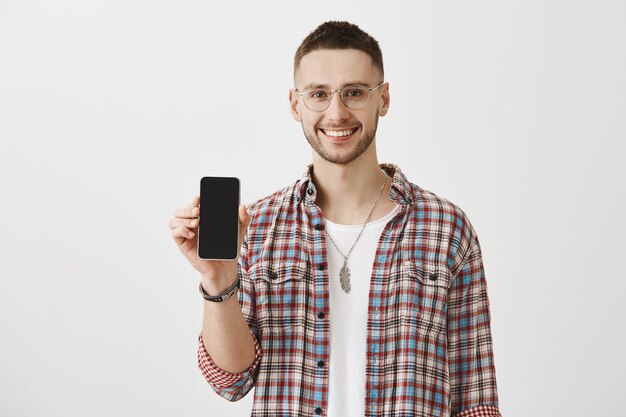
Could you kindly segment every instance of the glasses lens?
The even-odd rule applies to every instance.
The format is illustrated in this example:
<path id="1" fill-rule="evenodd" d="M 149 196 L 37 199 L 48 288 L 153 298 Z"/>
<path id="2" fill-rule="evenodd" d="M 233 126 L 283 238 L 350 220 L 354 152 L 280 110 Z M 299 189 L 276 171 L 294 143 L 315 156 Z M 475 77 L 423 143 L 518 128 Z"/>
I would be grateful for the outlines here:
<path id="1" fill-rule="evenodd" d="M 343 89 L 341 93 L 342 95 L 342 99 L 346 106 L 351 109 L 358 109 L 363 107 L 367 104 L 369 96 L 369 90 L 362 86 L 348 86 Z"/>
<path id="2" fill-rule="evenodd" d="M 305 104 L 308 108 L 314 111 L 321 111 L 325 110 L 328 106 L 330 101 L 331 92 L 329 90 L 319 89 L 315 89 L 304 93 L 303 97 Z"/>

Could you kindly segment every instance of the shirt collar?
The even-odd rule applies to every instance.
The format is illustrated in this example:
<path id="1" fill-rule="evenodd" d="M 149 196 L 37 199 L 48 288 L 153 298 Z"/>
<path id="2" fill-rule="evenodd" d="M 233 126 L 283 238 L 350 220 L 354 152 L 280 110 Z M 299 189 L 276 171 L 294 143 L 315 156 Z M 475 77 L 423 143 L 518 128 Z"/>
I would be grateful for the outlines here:
<path id="1" fill-rule="evenodd" d="M 417 191 L 416 186 L 411 183 L 397 165 L 390 163 L 379 163 L 379 167 L 392 177 L 391 187 L 389 195 L 390 199 L 398 204 L 405 205 L 410 204 L 414 201 Z M 312 180 L 313 164 L 309 164 L 304 171 L 300 179 L 295 186 L 295 196 L 301 201 L 311 204 L 315 202 L 316 196 L 316 187 Z"/>

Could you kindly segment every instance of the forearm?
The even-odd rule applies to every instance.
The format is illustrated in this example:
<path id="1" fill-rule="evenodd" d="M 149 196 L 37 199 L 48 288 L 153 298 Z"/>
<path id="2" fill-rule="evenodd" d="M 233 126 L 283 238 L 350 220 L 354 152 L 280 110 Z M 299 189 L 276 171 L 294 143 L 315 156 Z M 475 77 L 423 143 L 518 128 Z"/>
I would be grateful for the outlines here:
<path id="1" fill-rule="evenodd" d="M 215 364 L 224 371 L 232 373 L 241 373 L 248 369 L 253 363 L 255 359 L 255 347 L 252 334 L 242 312 L 236 293 L 233 297 L 223 302 L 214 302 L 203 300 L 204 306 L 202 337 L 205 349 Z M 221 293 L 232 284 L 232 280 L 210 280 L 203 276 L 202 281 L 203 288 L 208 294 L 216 295 Z"/>

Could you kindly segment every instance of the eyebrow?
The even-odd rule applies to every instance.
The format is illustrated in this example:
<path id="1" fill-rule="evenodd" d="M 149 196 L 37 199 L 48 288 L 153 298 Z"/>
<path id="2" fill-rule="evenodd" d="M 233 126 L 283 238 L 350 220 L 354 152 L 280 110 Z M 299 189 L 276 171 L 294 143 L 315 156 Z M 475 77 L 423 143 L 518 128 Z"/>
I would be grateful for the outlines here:
<path id="1" fill-rule="evenodd" d="M 311 83 L 307 85 L 300 91 L 305 91 L 312 88 L 320 88 L 331 89 L 331 87 L 327 84 L 319 84 Z M 345 83 L 339 87 L 343 88 L 347 86 L 354 85 L 364 86 L 365 87 L 370 88 L 370 87 L 369 83 L 364 82 L 360 81 L 356 81 L 352 82 Z"/>

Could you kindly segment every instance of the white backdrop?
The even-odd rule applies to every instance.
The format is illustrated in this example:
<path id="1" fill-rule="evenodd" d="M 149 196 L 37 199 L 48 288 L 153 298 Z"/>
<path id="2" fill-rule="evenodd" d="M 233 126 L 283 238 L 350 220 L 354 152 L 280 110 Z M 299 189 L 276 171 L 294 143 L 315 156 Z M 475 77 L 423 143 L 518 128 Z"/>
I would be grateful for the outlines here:
<path id="1" fill-rule="evenodd" d="M 380 162 L 396 162 L 411 181 L 459 205 L 467 213 L 480 238 L 488 284 L 501 411 L 505 417 L 614 416 L 623 411 L 624 343 L 624 240 L 626 105 L 626 3 L 619 1 L 499 1 L 386 3 L 321 1 L 305 3 L 115 0 L 0 0 L 0 416 L 249 416 L 254 392 L 233 404 L 214 394 L 196 367 L 196 346 L 203 313 L 197 275 L 180 254 L 169 234 L 168 222 L 176 207 L 187 205 L 199 191 L 199 177 L 206 175 L 238 176 L 242 182 L 242 202 L 249 203 L 294 182 L 313 159 L 300 127 L 290 116 L 287 98 L 292 82 L 292 57 L 300 41 L 323 20 L 351 20 L 377 39 L 381 45 L 391 96 L 390 114 L 380 120 L 377 138 Z"/>

